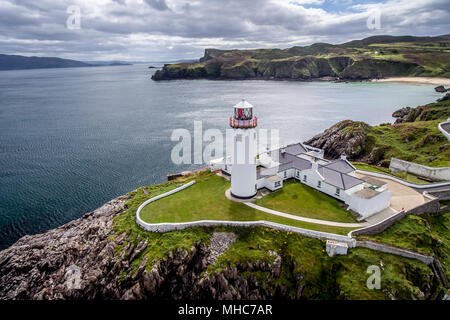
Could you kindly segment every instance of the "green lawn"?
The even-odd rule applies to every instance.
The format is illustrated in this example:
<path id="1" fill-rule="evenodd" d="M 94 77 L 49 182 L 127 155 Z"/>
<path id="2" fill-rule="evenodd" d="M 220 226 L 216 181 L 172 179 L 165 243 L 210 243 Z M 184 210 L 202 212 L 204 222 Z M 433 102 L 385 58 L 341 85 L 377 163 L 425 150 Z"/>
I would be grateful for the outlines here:
<path id="1" fill-rule="evenodd" d="M 256 201 L 255 204 L 268 208 L 295 215 L 311 218 L 340 222 L 354 223 L 356 220 L 354 216 L 342 207 L 342 203 L 335 199 L 310 187 L 299 182 L 290 180 L 285 182 L 283 188 L 264 197 Z"/>
<path id="2" fill-rule="evenodd" d="M 141 218 L 145 221 L 151 223 L 174 222 L 184 222 L 202 220 L 221 220 L 248 221 L 263 220 L 309 229 L 340 234 L 346 234 L 353 228 L 342 228 L 303 222 L 291 219 L 276 216 L 253 209 L 241 203 L 234 202 L 229 200 L 225 196 L 225 192 L 230 186 L 229 182 L 213 174 L 206 174 L 195 178 L 196 182 L 193 186 L 170 196 L 156 201 L 145 206 L 141 212 Z"/>
<path id="3" fill-rule="evenodd" d="M 392 172 L 387 168 L 382 167 L 378 166 L 370 165 L 360 162 L 353 162 L 352 164 L 358 169 L 370 171 L 378 172 L 394 176 L 412 183 L 422 184 L 426 184 L 430 182 L 420 179 L 415 175 L 407 172 L 398 172 L 394 173 Z"/>

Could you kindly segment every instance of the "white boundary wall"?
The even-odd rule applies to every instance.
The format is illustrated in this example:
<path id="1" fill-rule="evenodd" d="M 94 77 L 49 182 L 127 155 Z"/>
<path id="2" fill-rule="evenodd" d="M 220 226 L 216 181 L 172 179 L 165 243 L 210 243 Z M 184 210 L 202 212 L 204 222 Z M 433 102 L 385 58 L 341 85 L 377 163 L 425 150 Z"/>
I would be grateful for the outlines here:
<path id="1" fill-rule="evenodd" d="M 449 140 L 450 140 L 450 133 L 449 133 L 442 128 L 442 125 L 445 124 L 450 123 L 450 117 L 447 121 L 443 122 L 438 125 L 438 128 L 445 137 Z"/>
<path id="2" fill-rule="evenodd" d="M 407 186 L 419 189 L 428 189 L 434 187 L 439 187 L 450 186 L 450 181 L 433 183 L 421 184 L 412 183 L 402 179 L 396 177 L 392 175 L 385 174 L 372 171 L 357 169 L 356 172 L 362 174 L 374 176 L 376 177 L 389 179 Z"/>
<path id="3" fill-rule="evenodd" d="M 182 186 L 147 200 L 140 205 L 136 213 L 136 221 L 139 226 L 145 230 L 152 232 L 160 232 L 162 233 L 177 230 L 182 230 L 187 228 L 196 226 L 201 227 L 227 226 L 240 227 L 266 227 L 275 229 L 286 232 L 293 232 L 301 234 L 308 237 L 326 240 L 333 240 L 347 243 L 349 247 L 355 247 L 357 241 L 348 236 L 334 234 L 325 232 L 317 231 L 290 226 L 262 220 L 254 221 L 233 221 L 211 220 L 203 220 L 190 222 L 174 223 L 161 223 L 153 224 L 145 222 L 140 218 L 140 212 L 146 205 L 150 203 L 185 189 L 196 182 L 192 181 Z"/>
<path id="4" fill-rule="evenodd" d="M 411 162 L 406 161 L 395 158 L 391 158 L 389 169 L 393 172 L 405 171 L 411 173 L 421 176 L 436 180 L 450 180 L 450 167 L 442 167 L 438 168 L 430 167 Z"/>

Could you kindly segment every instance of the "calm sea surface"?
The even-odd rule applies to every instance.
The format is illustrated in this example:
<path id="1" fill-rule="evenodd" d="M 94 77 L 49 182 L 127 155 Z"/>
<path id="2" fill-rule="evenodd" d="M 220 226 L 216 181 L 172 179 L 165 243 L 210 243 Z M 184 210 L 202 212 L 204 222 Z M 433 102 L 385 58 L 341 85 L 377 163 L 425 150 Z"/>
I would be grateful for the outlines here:
<path id="1" fill-rule="evenodd" d="M 304 141 L 338 121 L 345 119 L 361 120 L 371 124 L 393 121 L 390 114 L 399 107 L 430 103 L 439 97 L 432 87 L 427 85 L 352 83 L 265 81 L 209 81 L 203 80 L 187 81 L 153 82 L 149 76 L 154 72 L 143 65 L 133 66 L 9 71 L 0 71 L 0 248 L 5 248 L 23 235 L 38 233 L 56 227 L 98 207 L 109 200 L 141 186 L 166 181 L 166 174 L 194 168 L 190 166 L 175 166 L 170 160 L 170 152 L 175 143 L 170 141 L 172 130 L 178 128 L 193 130 L 193 120 L 203 120 L 203 129 L 212 128 L 226 129 L 234 104 L 245 98 L 254 105 L 260 128 L 279 128 L 282 144 Z"/>

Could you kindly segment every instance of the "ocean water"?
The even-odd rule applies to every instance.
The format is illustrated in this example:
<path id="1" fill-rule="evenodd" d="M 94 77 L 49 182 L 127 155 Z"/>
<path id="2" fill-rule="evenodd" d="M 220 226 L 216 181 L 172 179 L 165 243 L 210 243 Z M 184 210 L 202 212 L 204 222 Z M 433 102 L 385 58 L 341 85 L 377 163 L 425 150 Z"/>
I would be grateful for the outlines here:
<path id="1" fill-rule="evenodd" d="M 211 128 L 226 129 L 233 105 L 244 98 L 254 105 L 260 128 L 279 129 L 281 142 L 285 144 L 305 140 L 343 119 L 361 120 L 371 124 L 392 121 L 391 113 L 402 106 L 414 106 L 435 101 L 440 95 L 434 92 L 433 86 L 423 85 L 379 83 L 347 83 L 268 81 L 230 81 L 184 80 L 165 82 L 154 82 L 149 78 L 153 72 L 144 65 L 129 66 L 11 71 L 0 71 L 0 248 L 5 248 L 23 235 L 43 232 L 79 217 L 115 197 L 126 193 L 140 186 L 163 182 L 167 174 L 198 167 L 191 165 L 174 165 L 170 159 L 170 152 L 175 143 L 170 140 L 172 130 L 184 127 L 192 132 L 194 120 L 203 120 L 204 129 Z"/>

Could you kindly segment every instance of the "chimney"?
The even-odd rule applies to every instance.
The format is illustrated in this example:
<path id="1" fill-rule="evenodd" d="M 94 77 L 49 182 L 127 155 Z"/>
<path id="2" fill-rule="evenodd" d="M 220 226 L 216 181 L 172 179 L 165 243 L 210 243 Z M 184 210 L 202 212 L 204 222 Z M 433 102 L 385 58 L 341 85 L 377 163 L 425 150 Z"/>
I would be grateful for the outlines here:
<path id="1" fill-rule="evenodd" d="M 318 170 L 318 165 L 317 158 L 315 157 L 313 157 L 312 165 L 312 169 L 316 171 Z"/>
<path id="2" fill-rule="evenodd" d="M 341 154 L 340 158 L 343 160 L 347 160 L 347 158 L 345 154 Z"/>

